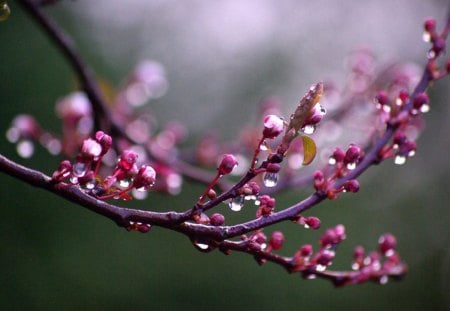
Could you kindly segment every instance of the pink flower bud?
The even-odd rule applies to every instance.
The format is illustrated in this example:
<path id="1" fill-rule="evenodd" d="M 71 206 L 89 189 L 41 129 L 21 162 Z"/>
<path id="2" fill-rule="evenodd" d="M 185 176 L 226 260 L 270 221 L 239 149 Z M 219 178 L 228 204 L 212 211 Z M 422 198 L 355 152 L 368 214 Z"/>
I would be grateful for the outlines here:
<path id="1" fill-rule="evenodd" d="M 398 132 L 396 132 L 393 138 L 393 143 L 397 145 L 402 145 L 405 141 L 406 143 L 407 139 L 406 134 L 402 131 Z"/>
<path id="2" fill-rule="evenodd" d="M 137 189 L 143 188 L 146 189 L 154 184 L 156 179 L 156 173 L 154 169 L 150 166 L 146 165 L 142 165 L 133 181 L 133 186 Z"/>
<path id="3" fill-rule="evenodd" d="M 335 161 L 336 163 L 340 163 L 344 161 L 345 155 L 344 151 L 341 148 L 337 147 L 336 147 L 332 155 L 332 157 Z"/>
<path id="4" fill-rule="evenodd" d="M 123 170 L 128 171 L 132 169 L 134 164 L 136 163 L 138 156 L 139 155 L 135 152 L 131 150 L 125 150 L 121 153 L 118 165 L 119 168 Z"/>
<path id="5" fill-rule="evenodd" d="M 305 225 L 306 225 L 310 228 L 314 230 L 316 230 L 320 228 L 321 222 L 319 218 L 312 216 L 308 217 L 305 217 L 303 221 L 304 221 Z"/>
<path id="6" fill-rule="evenodd" d="M 305 121 L 303 125 L 304 126 L 309 126 L 318 124 L 323 118 L 326 113 L 326 111 L 318 102 L 312 109 L 309 116 Z"/>
<path id="7" fill-rule="evenodd" d="M 363 153 L 360 147 L 357 146 L 353 144 L 351 144 L 347 150 L 345 154 L 344 161 L 346 163 L 355 163 L 359 161 L 362 157 Z"/>
<path id="8" fill-rule="evenodd" d="M 298 252 L 300 256 L 304 257 L 308 257 L 312 255 L 313 251 L 313 248 L 311 244 L 305 244 L 300 248 Z"/>
<path id="9" fill-rule="evenodd" d="M 388 233 L 381 236 L 378 241 L 379 247 L 380 252 L 383 254 L 392 253 L 392 251 L 396 248 L 397 242 L 395 236 L 394 236 L 391 234 Z"/>
<path id="10" fill-rule="evenodd" d="M 327 266 L 331 264 L 335 256 L 335 252 L 334 251 L 326 250 L 322 250 L 318 255 L 316 260 L 317 264 L 324 266 Z"/>
<path id="11" fill-rule="evenodd" d="M 235 156 L 231 154 L 225 154 L 222 159 L 218 167 L 218 171 L 219 175 L 225 175 L 231 173 L 235 166 L 239 165 Z"/>
<path id="12" fill-rule="evenodd" d="M 427 19 L 424 23 L 424 27 L 425 31 L 429 32 L 433 32 L 435 31 L 436 23 L 435 19 L 431 18 Z"/>
<path id="13" fill-rule="evenodd" d="M 100 156 L 100 155 L 102 151 L 102 147 L 99 143 L 92 139 L 88 138 L 89 139 L 84 140 L 81 148 L 81 154 L 83 158 L 85 158 L 92 159 L 97 157 Z"/>
<path id="14" fill-rule="evenodd" d="M 102 131 L 97 131 L 95 135 L 95 138 L 98 143 L 102 146 L 102 150 L 101 154 L 103 155 L 106 154 L 109 150 L 112 144 L 112 137 L 106 134 Z"/>
<path id="15" fill-rule="evenodd" d="M 266 171 L 270 173 L 277 173 L 279 172 L 281 167 L 280 164 L 276 163 L 269 163 L 267 166 Z"/>
<path id="16" fill-rule="evenodd" d="M 344 183 L 343 186 L 346 191 L 355 193 L 359 191 L 360 186 L 358 181 L 355 179 L 351 179 L 353 180 L 349 180 Z"/>
<path id="17" fill-rule="evenodd" d="M 336 227 L 326 230 L 322 236 L 319 240 L 322 246 L 330 246 L 339 244 L 339 243 L 345 239 L 345 227 L 342 225 L 337 225 Z"/>
<path id="18" fill-rule="evenodd" d="M 284 237 L 283 233 L 279 231 L 274 231 L 269 241 L 269 245 L 270 245 L 272 249 L 277 250 L 281 248 L 283 246 L 285 238 Z"/>
<path id="19" fill-rule="evenodd" d="M 376 95 L 375 99 L 376 103 L 380 104 L 382 106 L 389 105 L 389 98 L 386 92 L 385 91 L 381 91 Z"/>
<path id="20" fill-rule="evenodd" d="M 284 124 L 283 120 L 279 117 L 275 115 L 267 115 L 264 119 L 264 124 L 263 137 L 271 139 L 277 137 L 279 134 L 283 132 L 284 128 Z"/>
<path id="21" fill-rule="evenodd" d="M 218 213 L 213 213 L 215 214 L 211 215 L 210 220 L 211 225 L 215 226 L 219 226 L 223 225 L 225 221 L 225 218 L 222 214 Z"/>

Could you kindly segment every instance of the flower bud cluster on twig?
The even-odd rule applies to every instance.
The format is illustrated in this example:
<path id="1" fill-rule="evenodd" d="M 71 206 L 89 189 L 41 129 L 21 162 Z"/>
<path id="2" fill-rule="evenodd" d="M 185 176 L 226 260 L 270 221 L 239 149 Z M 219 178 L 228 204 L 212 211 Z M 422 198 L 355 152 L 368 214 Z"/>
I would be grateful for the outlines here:
<path id="1" fill-rule="evenodd" d="M 160 128 L 156 127 L 155 117 L 149 113 L 139 113 L 135 109 L 165 94 L 168 84 L 164 68 L 157 62 L 145 61 L 137 65 L 116 92 L 99 91 L 98 81 L 91 76 L 90 70 L 67 42 L 67 35 L 43 13 L 41 5 L 32 0 L 19 0 L 20 4 L 35 18 L 67 58 L 80 79 L 82 89 L 57 101 L 56 110 L 62 122 L 62 134 L 58 135 L 48 132 L 31 116 L 23 114 L 16 117 L 7 132 L 7 139 L 16 144 L 19 155 L 26 158 L 33 154 L 35 142 L 41 144 L 52 154 L 74 157 L 74 161 L 63 160 L 51 176 L 23 167 L 0 155 L 0 170 L 29 183 L 46 189 L 110 218 L 129 231 L 149 232 L 152 225 L 171 229 L 187 236 L 199 251 L 208 252 L 218 249 L 227 255 L 235 251 L 250 254 L 261 265 L 269 261 L 284 267 L 290 273 L 297 273 L 307 279 L 320 278 L 330 280 L 336 287 L 370 281 L 384 284 L 391 278 L 398 279 L 408 271 L 396 249 L 398 240 L 391 234 L 383 234 L 378 241 L 378 249 L 367 253 L 361 245 L 355 248 L 350 271 L 330 271 L 338 247 L 346 238 L 345 226 L 340 224 L 325 230 L 319 239 L 317 249 L 310 244 L 301 245 L 289 256 L 279 255 L 289 238 L 280 229 L 265 234 L 272 225 L 285 221 L 313 230 L 321 230 L 321 219 L 304 213 L 326 199 L 338 199 L 342 193 L 357 193 L 361 187 L 357 178 L 370 167 L 391 158 L 398 165 L 404 164 L 417 150 L 416 136 L 423 128 L 423 114 L 430 110 L 430 100 L 426 92 L 428 85 L 450 73 L 450 63 L 439 64 L 450 29 L 450 17 L 440 34 L 433 19 L 428 19 L 424 26 L 424 40 L 431 44 L 422 78 L 403 67 L 393 66 L 388 70 L 376 71 L 371 52 L 359 51 L 350 63 L 351 71 L 344 94 L 339 94 L 331 82 L 319 82 L 312 85 L 287 119 L 283 117 L 276 98 L 265 99 L 261 105 L 261 124 L 245 127 L 232 144 L 222 144 L 214 134 L 209 133 L 201 138 L 193 153 L 179 152 L 187 131 L 180 122 L 171 122 Z M 319 163 L 314 173 L 299 173 L 298 168 L 312 164 L 322 143 L 321 136 L 333 136 L 332 132 L 319 127 L 328 119 L 337 124 L 358 118 L 351 112 L 360 103 L 369 103 L 371 114 L 364 121 L 370 120 L 369 136 L 359 142 L 347 142 L 346 147 L 332 146 L 327 163 Z M 205 185 L 205 189 L 184 212 L 167 211 L 161 212 L 123 208 L 104 202 L 110 199 L 130 200 L 134 197 L 143 199 L 150 189 L 172 195 L 180 193 L 183 177 Z M 284 189 L 314 189 L 310 195 L 286 208 L 275 195 Z M 228 210 L 235 212 L 252 208 L 253 218 L 232 223 L 225 216 Z M 333 109 L 325 109 L 327 103 L 333 106 L 333 97 L 336 102 Z"/>

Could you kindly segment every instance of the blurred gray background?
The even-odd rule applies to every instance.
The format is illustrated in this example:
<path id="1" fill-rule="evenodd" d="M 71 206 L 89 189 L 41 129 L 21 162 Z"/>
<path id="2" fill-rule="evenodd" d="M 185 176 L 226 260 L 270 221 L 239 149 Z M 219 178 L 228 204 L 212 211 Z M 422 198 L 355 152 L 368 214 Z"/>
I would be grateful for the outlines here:
<path id="1" fill-rule="evenodd" d="M 404 280 L 382 286 L 370 284 L 339 289 L 322 280 L 306 281 L 271 264 L 259 267 L 250 256 L 234 253 L 227 257 L 220 253 L 201 254 L 195 250 L 187 239 L 175 233 L 155 228 L 148 234 L 129 233 L 117 227 L 110 221 L 43 191 L 35 189 L 5 175 L 0 175 L 0 250 L 0 285 L 0 306 L 4 309 L 107 309 L 111 310 L 150 309 L 162 310 L 253 309 L 380 310 L 450 310 L 450 233 L 450 167 L 448 163 L 450 148 L 450 123 L 449 78 L 434 83 L 431 90 L 432 108 L 426 116 L 426 127 L 418 142 L 418 153 L 404 166 L 396 166 L 390 161 L 370 170 L 361 180 L 361 192 L 319 205 L 308 214 L 321 217 L 324 229 L 341 223 L 347 226 L 347 237 L 338 254 L 334 268 L 349 269 L 353 246 L 360 244 L 369 249 L 374 248 L 380 233 L 391 232 L 397 236 L 400 252 L 409 265 L 410 271 Z M 428 45 L 421 41 L 423 19 L 433 15 L 441 26 L 448 5 L 447 1 L 398 0 L 394 1 L 172 1 L 147 1 L 79 0 L 63 2 L 46 10 L 66 30 L 73 35 L 82 55 L 101 77 L 117 86 L 138 61 L 148 59 L 160 62 L 166 69 L 169 86 L 166 95 L 148 104 L 161 124 L 174 119 L 181 119 L 189 128 L 191 142 L 212 128 L 225 140 L 230 140 L 244 123 L 256 122 L 257 102 L 267 95 L 277 95 L 282 101 L 287 115 L 311 83 L 330 78 L 341 86 L 345 78 L 345 62 L 349 53 L 360 45 L 372 49 L 380 62 L 392 60 L 423 65 Z M 5 133 L 13 117 L 19 113 L 30 113 L 52 131 L 60 132 L 60 125 L 54 113 L 54 101 L 73 90 L 75 78 L 65 61 L 39 29 L 14 2 L 10 1 L 12 15 L 8 21 L 0 24 L 0 95 L 1 113 L 0 132 Z M 161 211 L 188 209 L 202 190 L 202 186 L 186 184 L 181 194 L 174 197 L 153 195 L 148 201 L 119 204 Z M 26 160 L 16 157 L 15 148 L 4 137 L 0 141 L 0 152 L 24 164 L 50 174 L 60 161 L 39 147 L 34 157 Z M 303 243 L 315 243 L 322 232 L 309 232 L 291 224 L 280 225 L 288 238 L 285 250 L 288 255 Z M 277 198 L 278 206 L 289 206 L 306 194 L 291 192 Z M 241 217 L 251 217 L 254 211 L 245 211 Z"/>

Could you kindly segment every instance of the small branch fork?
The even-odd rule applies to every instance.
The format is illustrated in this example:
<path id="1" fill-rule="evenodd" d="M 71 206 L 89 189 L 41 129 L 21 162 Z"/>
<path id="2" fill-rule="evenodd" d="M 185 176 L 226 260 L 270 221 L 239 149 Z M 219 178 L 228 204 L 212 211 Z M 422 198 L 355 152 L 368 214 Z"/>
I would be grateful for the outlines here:
<path id="1" fill-rule="evenodd" d="M 254 167 L 257 155 L 255 150 L 251 167 L 243 177 L 234 185 L 222 184 L 228 190 L 204 203 L 208 190 L 193 207 L 183 212 L 167 212 L 163 213 L 134 209 L 122 208 L 98 199 L 93 195 L 76 185 L 57 183 L 50 177 L 41 172 L 22 166 L 0 154 L 0 171 L 38 188 L 44 189 L 112 220 L 121 227 L 129 228 L 130 224 L 139 223 L 162 227 L 179 232 L 185 235 L 197 245 L 207 245 L 201 250 L 208 251 L 216 248 L 227 254 L 233 251 L 243 252 L 254 256 L 258 263 L 269 261 L 281 266 L 289 272 L 299 272 L 305 278 L 317 277 L 330 280 L 338 286 L 363 282 L 357 278 L 361 271 L 340 271 L 318 270 L 304 266 L 301 270 L 295 262 L 296 257 L 284 257 L 260 247 L 256 247 L 253 238 L 260 230 L 273 224 L 288 220 L 296 221 L 300 214 L 318 204 L 329 197 L 328 188 L 320 188 L 301 201 L 289 207 L 249 221 L 231 226 L 202 224 L 193 221 L 193 216 L 211 209 L 223 202 L 236 197 L 240 189 L 250 182 L 259 174 L 265 171 L 270 164 L 282 162 L 285 152 L 279 152 L 263 161 L 258 167 Z M 110 130 L 113 135 L 133 142 L 125 133 L 122 126 L 116 123 L 107 108 L 92 71 L 84 62 L 76 51 L 72 39 L 41 11 L 41 4 L 50 4 L 57 1 L 18 0 L 42 28 L 61 51 L 76 73 L 92 105 L 96 127 Z M 393 121 L 388 123 L 385 131 L 365 152 L 365 156 L 354 169 L 342 176 L 338 176 L 330 186 L 334 189 L 342 188 L 348 182 L 354 180 L 371 166 L 379 163 L 383 160 L 382 151 L 391 141 L 402 123 Z M 430 83 L 442 77 L 434 72 L 436 59 L 443 51 L 438 49 L 429 60 L 420 80 L 407 101 L 400 111 L 408 114 L 413 108 L 413 100 L 418 95 L 425 92 Z M 181 171 L 184 175 L 208 184 L 214 176 L 177 159 L 172 165 Z M 398 277 L 405 273 L 407 267 L 399 264 L 397 269 L 372 271 L 369 279 L 378 280 L 384 276 Z M 441 38 L 446 39 L 450 28 L 450 14 Z M 249 239 L 244 235 L 252 233 Z M 258 147 L 265 141 L 261 139 Z M 234 238 L 242 238 L 239 240 L 230 240 Z M 219 175 L 213 181 L 218 181 Z"/>

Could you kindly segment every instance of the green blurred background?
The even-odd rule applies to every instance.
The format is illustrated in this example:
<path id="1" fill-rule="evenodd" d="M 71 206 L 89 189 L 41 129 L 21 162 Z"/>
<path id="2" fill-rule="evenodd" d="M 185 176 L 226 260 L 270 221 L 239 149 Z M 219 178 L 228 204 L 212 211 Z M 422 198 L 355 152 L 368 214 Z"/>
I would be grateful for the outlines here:
<path id="1" fill-rule="evenodd" d="M 321 205 L 309 214 L 321 217 L 324 229 L 342 222 L 346 226 L 348 237 L 338 253 L 335 268 L 348 269 L 353 246 L 360 244 L 369 249 L 375 247 L 378 236 L 385 231 L 397 235 L 400 252 L 409 265 L 410 271 L 404 280 L 381 286 L 373 284 L 336 289 L 323 280 L 306 281 L 271 264 L 259 267 L 250 256 L 234 253 L 229 256 L 216 252 L 206 254 L 198 253 L 184 236 L 157 228 L 146 234 L 130 233 L 118 228 L 110 221 L 44 191 L 33 188 L 5 175 L 0 175 L 0 250 L 0 307 L 5 310 L 16 309 L 81 309 L 111 310 L 150 309 L 162 310 L 245 309 L 388 310 L 450 310 L 450 249 L 449 245 L 450 205 L 450 126 L 449 78 L 435 83 L 431 91 L 432 111 L 426 115 L 427 127 L 418 142 L 419 152 L 402 168 L 386 162 L 363 176 L 361 192 Z M 229 138 L 236 134 L 241 123 L 256 119 L 251 115 L 262 95 L 277 95 L 292 106 L 308 85 L 324 76 L 343 80 L 342 60 L 355 45 L 364 43 L 385 59 L 394 59 L 422 64 L 427 46 L 420 42 L 422 19 L 433 15 L 440 21 L 444 16 L 446 1 L 370 1 L 363 4 L 347 0 L 338 6 L 322 0 L 314 4 L 293 1 L 220 1 L 152 2 L 142 9 L 139 2 L 100 1 L 93 3 L 81 1 L 65 2 L 47 10 L 65 29 L 72 33 L 83 55 L 101 76 L 118 85 L 132 66 L 142 58 L 153 58 L 165 64 L 170 85 L 167 95 L 152 103 L 151 108 L 162 123 L 178 116 L 185 120 L 194 140 L 202 132 L 214 126 L 222 138 Z M 74 76 L 64 60 L 37 27 L 14 2 L 10 1 L 12 15 L 8 21 L 0 24 L 0 105 L 0 132 L 5 133 L 13 117 L 19 113 L 30 113 L 50 130 L 60 132 L 60 125 L 54 113 L 54 101 L 73 90 Z M 176 197 L 154 196 L 149 200 L 128 205 L 162 211 L 187 209 L 203 189 L 199 186 L 186 184 L 182 193 Z M 26 165 L 50 174 L 59 162 L 39 147 L 32 159 L 19 159 L 15 152 L 15 147 L 2 138 L 0 144 L 1 153 Z M 293 252 L 300 243 L 314 243 L 322 232 L 309 232 L 291 224 L 280 225 L 287 237 L 286 253 Z M 278 206 L 291 204 L 304 195 L 291 192 L 277 198 Z M 249 217 L 253 212 L 248 208 L 242 217 Z"/>

